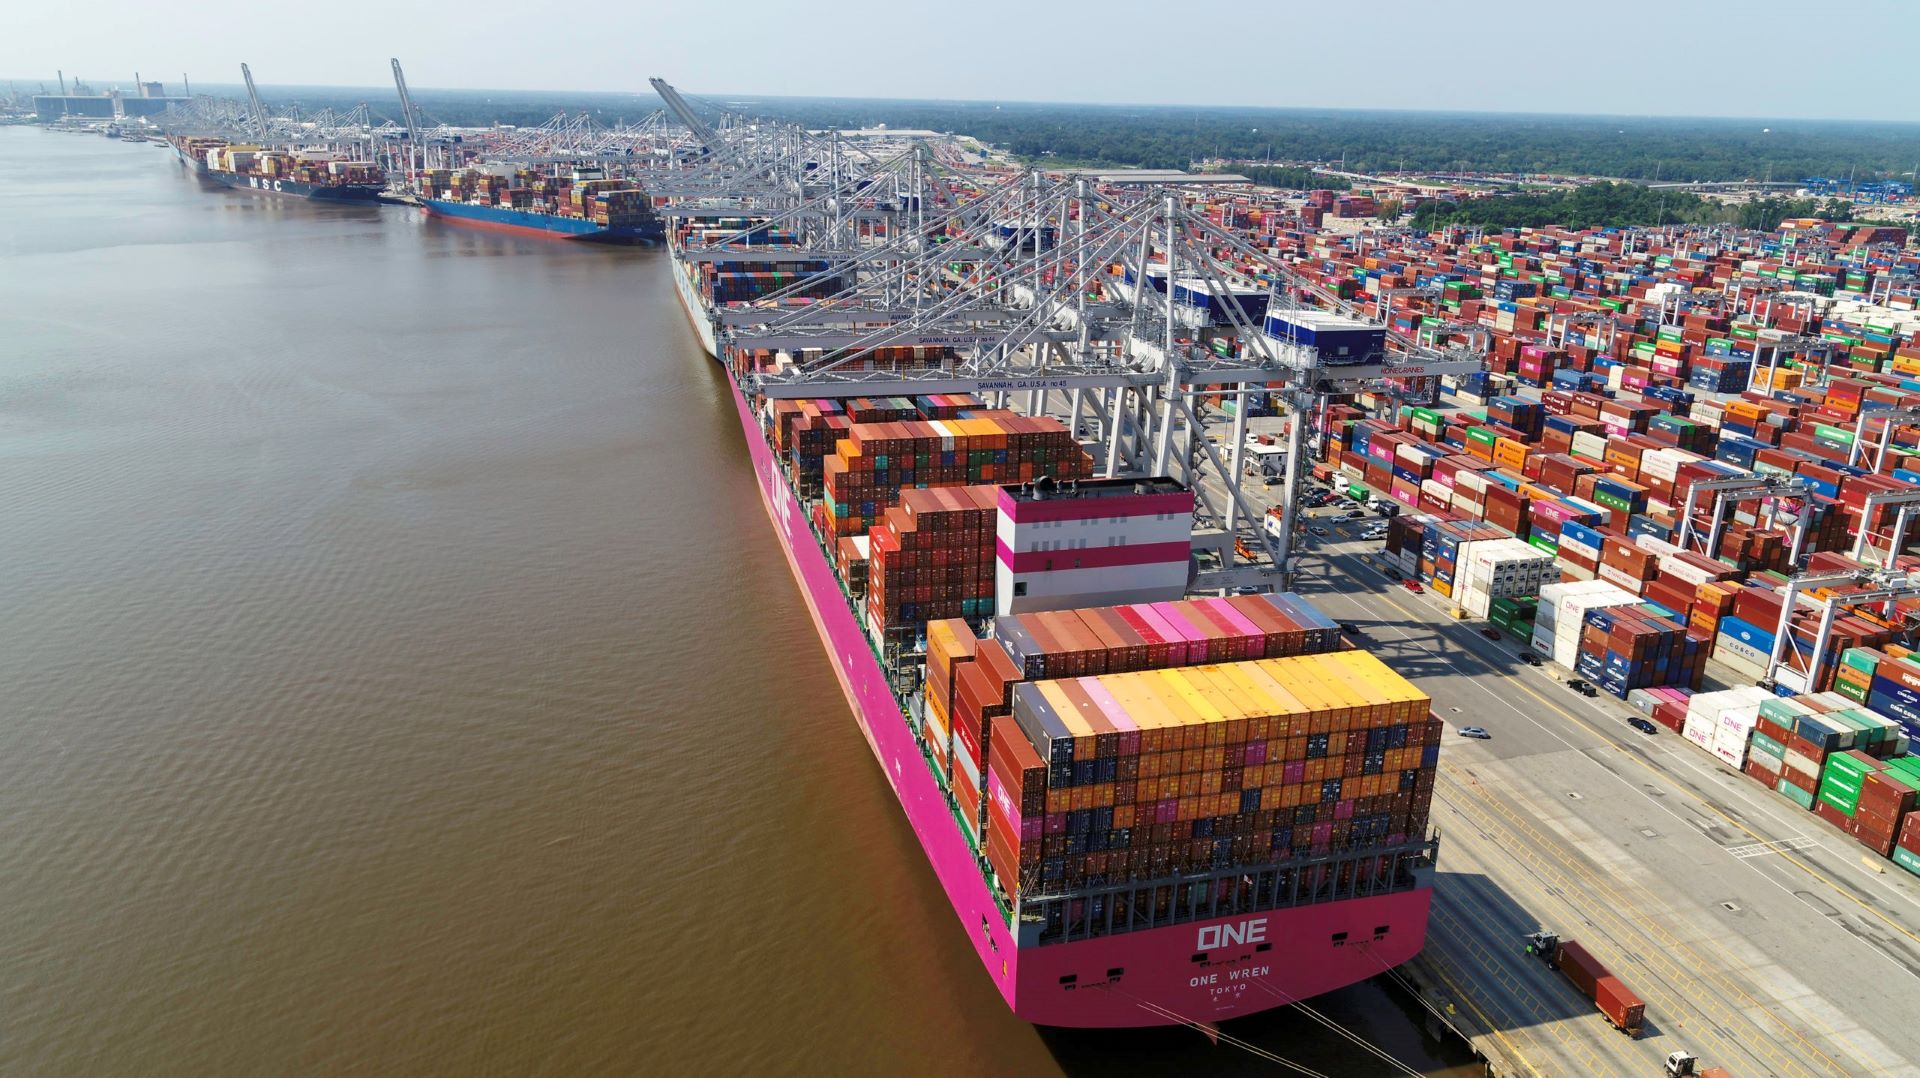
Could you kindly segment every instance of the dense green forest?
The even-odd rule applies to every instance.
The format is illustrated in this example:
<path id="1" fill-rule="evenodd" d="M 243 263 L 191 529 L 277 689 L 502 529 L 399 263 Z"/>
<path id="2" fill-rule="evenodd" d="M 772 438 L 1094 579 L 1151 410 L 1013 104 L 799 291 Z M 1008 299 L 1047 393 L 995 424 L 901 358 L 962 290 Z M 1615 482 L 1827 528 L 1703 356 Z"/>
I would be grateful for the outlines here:
<path id="1" fill-rule="evenodd" d="M 1330 110 L 1140 107 L 958 102 L 857 101 L 768 98 L 739 102 L 743 110 L 789 118 L 813 126 L 889 124 L 968 133 L 1021 155 L 1142 167 L 1183 168 L 1195 160 L 1218 157 L 1243 161 L 1344 161 L 1350 171 L 1382 170 L 1545 172 L 1638 179 L 1727 180 L 1846 175 L 1853 169 L 1861 180 L 1910 172 L 1920 160 L 1920 124 L 1462 114 Z"/>
<path id="2" fill-rule="evenodd" d="M 1772 197 L 1732 206 L 1680 191 L 1662 191 L 1625 183 L 1594 183 L 1574 189 L 1511 194 L 1471 200 L 1457 205 L 1436 202 L 1422 205 L 1412 215 L 1411 224 L 1425 230 L 1448 224 L 1471 224 L 1505 228 L 1562 225 L 1577 228 L 1685 224 L 1728 224 L 1771 231 L 1788 218 L 1815 217 L 1843 223 L 1854 219 L 1855 208 L 1845 200 Z"/>
<path id="3" fill-rule="evenodd" d="M 1635 179 L 1726 180 L 1856 175 L 1861 181 L 1909 174 L 1920 160 L 1920 124 L 1265 109 L 741 97 L 689 94 L 695 103 L 824 128 L 885 125 L 969 134 L 1026 158 L 1138 167 L 1186 168 L 1199 159 L 1224 158 L 1252 165 L 1267 162 L 1343 162 L 1350 171 L 1450 171 L 1541 172 Z M 653 93 L 416 90 L 415 98 L 429 118 L 457 125 L 538 124 L 559 111 L 587 112 L 600 122 L 638 121 L 661 106 Z M 398 113 L 391 88 L 266 87 L 263 92 L 272 102 L 343 108 L 365 101 L 387 117 Z M 237 96 L 237 88 L 209 87 L 214 92 Z"/>

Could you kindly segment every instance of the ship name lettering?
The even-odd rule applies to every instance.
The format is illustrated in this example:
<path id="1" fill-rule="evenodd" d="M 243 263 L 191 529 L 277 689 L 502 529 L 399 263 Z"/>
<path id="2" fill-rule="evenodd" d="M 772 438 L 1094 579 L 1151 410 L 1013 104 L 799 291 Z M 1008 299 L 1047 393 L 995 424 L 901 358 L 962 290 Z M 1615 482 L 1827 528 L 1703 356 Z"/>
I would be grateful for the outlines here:
<path id="1" fill-rule="evenodd" d="M 1251 968 L 1234 970 L 1229 973 L 1229 980 L 1241 980 L 1267 976 L 1270 970 L 1269 965 Z"/>

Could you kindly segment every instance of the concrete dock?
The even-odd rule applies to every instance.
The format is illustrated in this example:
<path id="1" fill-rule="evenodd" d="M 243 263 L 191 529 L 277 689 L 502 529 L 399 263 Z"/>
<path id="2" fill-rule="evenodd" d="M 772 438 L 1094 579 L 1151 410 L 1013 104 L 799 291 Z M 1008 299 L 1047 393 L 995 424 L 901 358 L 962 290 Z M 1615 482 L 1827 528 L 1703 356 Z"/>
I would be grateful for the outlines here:
<path id="1" fill-rule="evenodd" d="M 1684 1049 L 1737 1075 L 1920 1075 L 1920 880 L 1880 860 L 1833 828 L 1664 729 L 1649 737 L 1625 725 L 1630 709 L 1614 698 L 1583 699 L 1560 683 L 1565 671 L 1522 664 L 1523 641 L 1487 639 L 1484 623 L 1455 621 L 1444 598 L 1407 592 L 1384 575 L 1376 544 L 1350 540 L 1348 525 L 1331 520 L 1299 587 L 1330 615 L 1359 625 L 1367 646 L 1431 694 L 1447 726 L 1481 725 L 1494 735 L 1487 742 L 1451 735 L 1445 743 L 1433 819 L 1442 836 L 1434 915 L 1426 953 L 1404 972 L 1433 1000 L 1451 1005 L 1451 1017 L 1500 1074 L 1659 1074 L 1666 1053 Z M 1525 934 L 1543 929 L 1580 941 L 1647 1002 L 1647 1029 L 1638 1041 L 1615 1030 L 1561 975 L 1525 952 Z"/>

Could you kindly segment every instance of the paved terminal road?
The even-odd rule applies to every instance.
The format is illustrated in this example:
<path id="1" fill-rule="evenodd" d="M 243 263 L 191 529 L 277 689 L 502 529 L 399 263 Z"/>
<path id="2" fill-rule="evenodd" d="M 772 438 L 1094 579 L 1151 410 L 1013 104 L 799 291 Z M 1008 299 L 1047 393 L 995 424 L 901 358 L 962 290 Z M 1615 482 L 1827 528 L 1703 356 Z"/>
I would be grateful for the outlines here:
<path id="1" fill-rule="evenodd" d="M 1482 637 L 1483 623 L 1451 620 L 1443 598 L 1409 593 L 1379 573 L 1371 544 L 1345 538 L 1348 529 L 1329 521 L 1298 586 L 1330 615 L 1359 625 L 1366 645 L 1431 694 L 1448 729 L 1477 724 L 1493 733 L 1490 742 L 1452 736 L 1445 743 L 1433 817 L 1442 840 L 1431 941 L 1415 972 L 1438 984 L 1492 1056 L 1522 1074 L 1658 1074 L 1665 1053 L 1683 1048 L 1738 1075 L 1920 1075 L 1920 881 L 1866 853 L 1848 838 L 1664 729 L 1652 737 L 1627 727 L 1624 701 L 1580 698 L 1559 682 L 1553 667 L 1529 668 L 1518 659 L 1524 642 Z M 1648 1003 L 1646 1033 L 1638 1042 L 1612 1030 L 1561 976 L 1525 954 L 1524 934 L 1544 927 L 1587 946 Z"/>

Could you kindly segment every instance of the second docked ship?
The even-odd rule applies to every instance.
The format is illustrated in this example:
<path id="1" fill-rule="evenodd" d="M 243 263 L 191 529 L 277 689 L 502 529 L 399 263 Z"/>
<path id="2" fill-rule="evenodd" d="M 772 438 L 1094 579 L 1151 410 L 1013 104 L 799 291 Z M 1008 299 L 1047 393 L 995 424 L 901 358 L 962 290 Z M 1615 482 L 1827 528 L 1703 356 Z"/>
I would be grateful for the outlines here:
<path id="1" fill-rule="evenodd" d="M 617 244 L 647 244 L 661 242 L 665 232 L 644 189 L 599 167 L 517 167 L 505 164 L 480 164 L 458 169 L 423 169 L 415 184 L 420 205 L 429 216 L 466 224 L 526 234 Z"/>

